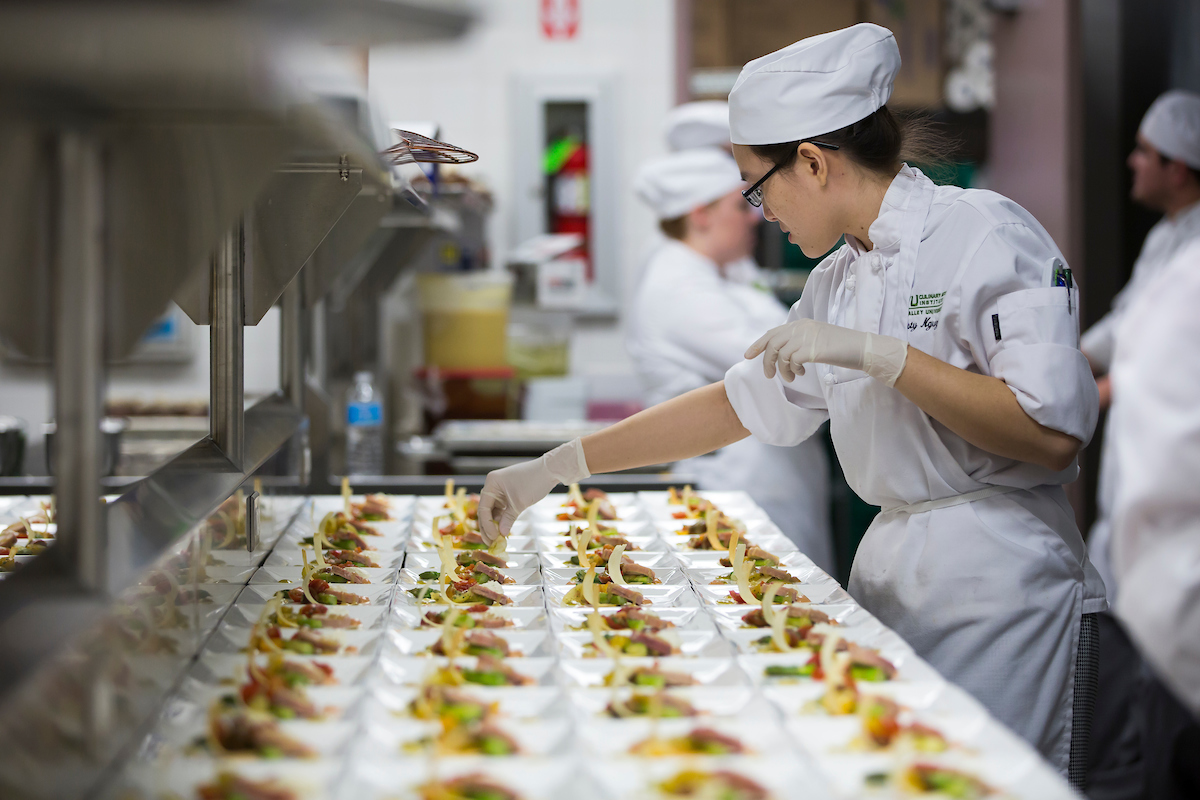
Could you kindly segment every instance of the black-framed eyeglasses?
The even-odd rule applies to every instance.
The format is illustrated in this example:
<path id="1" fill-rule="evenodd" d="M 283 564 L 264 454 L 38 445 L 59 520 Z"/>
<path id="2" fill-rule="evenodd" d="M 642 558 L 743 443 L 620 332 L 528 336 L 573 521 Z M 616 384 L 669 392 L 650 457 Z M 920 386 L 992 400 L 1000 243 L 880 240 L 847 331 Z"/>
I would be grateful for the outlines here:
<path id="1" fill-rule="evenodd" d="M 756 208 L 761 207 L 763 200 L 763 186 L 768 178 L 772 175 L 781 167 L 783 162 L 781 162 L 773 167 L 768 171 L 752 186 L 741 193 L 745 200 Z M 836 150 L 840 149 L 840 145 L 822 142 L 814 140 L 803 140 L 797 144 L 801 144 L 807 142 L 828 150 Z"/>

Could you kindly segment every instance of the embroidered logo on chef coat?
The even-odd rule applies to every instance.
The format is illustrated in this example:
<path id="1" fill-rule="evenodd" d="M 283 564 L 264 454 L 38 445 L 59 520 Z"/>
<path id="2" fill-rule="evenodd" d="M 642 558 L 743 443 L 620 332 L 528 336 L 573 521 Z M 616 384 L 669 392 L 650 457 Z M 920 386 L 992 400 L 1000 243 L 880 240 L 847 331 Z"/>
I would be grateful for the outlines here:
<path id="1" fill-rule="evenodd" d="M 938 326 L 939 321 L 937 317 L 942 309 L 946 291 L 937 293 L 921 294 L 914 294 L 910 296 L 908 314 L 910 318 L 906 328 L 911 331 L 920 329 L 935 330 Z"/>

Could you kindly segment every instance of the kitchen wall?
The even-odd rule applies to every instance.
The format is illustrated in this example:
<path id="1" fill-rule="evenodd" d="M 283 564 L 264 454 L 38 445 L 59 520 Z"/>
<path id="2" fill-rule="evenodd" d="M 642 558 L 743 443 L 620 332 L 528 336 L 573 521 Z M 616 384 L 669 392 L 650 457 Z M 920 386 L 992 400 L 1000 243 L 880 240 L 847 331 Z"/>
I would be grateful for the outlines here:
<path id="1" fill-rule="evenodd" d="M 579 0 L 579 30 L 573 38 L 551 40 L 543 34 L 540 17 L 541 0 L 506 0 L 500 3 L 477 2 L 479 21 L 468 35 L 454 44 L 374 48 L 370 55 L 369 88 L 373 101 L 381 104 L 386 120 L 436 120 L 444 139 L 479 153 L 480 161 L 460 169 L 486 183 L 494 193 L 495 207 L 489 230 L 493 266 L 501 266 L 504 254 L 516 244 L 516 161 L 521 148 L 541 148 L 541 142 L 513 140 L 513 81 L 522 76 L 606 76 L 615 79 L 619 207 L 615 226 L 620 272 L 619 306 L 632 294 L 637 268 L 655 231 L 653 217 L 632 194 L 632 180 L 641 161 L 664 152 L 663 133 L 665 112 L 675 103 L 675 3 L 671 0 Z M 588 376 L 632 373 L 632 366 L 625 353 L 620 320 L 579 325 L 572 344 L 572 373 Z"/>
<path id="2" fill-rule="evenodd" d="M 112 399 L 136 399 L 146 402 L 159 400 L 207 402 L 209 387 L 209 327 L 194 325 L 184 316 L 185 335 L 189 353 L 183 362 L 167 364 L 132 364 L 114 365 L 109 368 L 107 398 Z M 0 414 L 15 416 L 26 422 L 30 445 L 25 472 L 36 472 L 42 463 L 42 424 L 53 419 L 53 397 L 47 368 L 26 365 L 0 357 Z M 270 310 L 259 325 L 245 328 L 245 390 L 248 395 L 264 395 L 279 390 L 279 311 L 277 307 Z"/>

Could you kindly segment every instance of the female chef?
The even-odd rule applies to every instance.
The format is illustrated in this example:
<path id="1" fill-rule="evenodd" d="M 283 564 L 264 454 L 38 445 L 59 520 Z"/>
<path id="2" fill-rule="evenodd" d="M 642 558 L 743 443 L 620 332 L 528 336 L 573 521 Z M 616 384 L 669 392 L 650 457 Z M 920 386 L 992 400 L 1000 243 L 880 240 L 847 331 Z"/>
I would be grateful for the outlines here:
<path id="1" fill-rule="evenodd" d="M 749 253 L 761 215 L 739 194 L 745 187 L 734 159 L 722 149 L 702 146 L 654 159 L 642 167 L 634 184 L 638 194 L 654 211 L 666 236 L 644 266 L 629 314 L 627 347 L 647 390 L 647 405 L 656 404 L 721 379 L 762 333 L 786 321 L 788 311 L 766 290 L 730 278 L 725 271 Z M 832 544 L 829 529 L 829 465 L 822 440 L 815 436 L 795 447 L 777 447 L 746 437 L 713 455 L 690 460 L 678 468 L 694 475 L 700 489 L 744 490 L 764 509 L 801 551 L 827 572 L 833 569 Z"/>
<path id="2" fill-rule="evenodd" d="M 1087 723 L 1095 681 L 1094 614 L 1105 608 L 1103 583 L 1089 561 L 1062 486 L 1077 476 L 1076 454 L 1093 433 L 1099 400 L 1086 360 L 1078 349 L 1078 298 L 1054 241 L 1027 211 L 996 193 L 940 187 L 901 161 L 902 132 L 886 106 L 901 59 L 888 30 L 865 24 L 804 40 L 746 65 L 731 93 L 731 137 L 750 201 L 763 207 L 807 254 L 820 254 L 844 235 L 847 242 L 818 266 L 786 323 L 761 337 L 721 382 L 696 390 L 541 457 L 488 475 L 479 514 L 488 537 L 508 532 L 517 514 L 555 486 L 597 473 L 694 456 L 752 434 L 769 444 L 796 444 L 827 420 L 847 481 L 865 500 L 883 507 L 859 546 L 848 589 L 861 604 L 903 637 L 943 675 L 965 688 L 1080 786 L 1087 753 Z"/>

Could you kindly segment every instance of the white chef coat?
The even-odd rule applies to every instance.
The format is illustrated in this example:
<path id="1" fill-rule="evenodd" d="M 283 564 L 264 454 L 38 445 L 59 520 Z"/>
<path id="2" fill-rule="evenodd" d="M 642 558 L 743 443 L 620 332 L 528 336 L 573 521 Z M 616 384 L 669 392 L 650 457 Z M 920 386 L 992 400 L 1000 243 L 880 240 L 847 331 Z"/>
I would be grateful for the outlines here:
<path id="1" fill-rule="evenodd" d="M 1114 609 L 1139 649 L 1174 693 L 1195 714 L 1200 716 L 1200 348 L 1200 244 L 1200 240 L 1182 249 L 1129 308 L 1121 322 L 1112 372 L 1114 397 L 1108 432 L 1122 469 L 1115 496 L 1112 548 L 1113 566 L 1121 586 Z"/>
<path id="2" fill-rule="evenodd" d="M 761 357 L 735 366 L 726 376 L 726 392 L 742 423 L 760 440 L 776 444 L 798 444 L 827 419 L 848 484 L 866 501 L 883 507 L 859 546 L 848 589 L 859 602 L 904 637 L 946 677 L 964 687 L 1065 773 L 1068 764 L 1077 641 L 1082 614 L 1104 610 L 1103 583 L 1090 564 L 1062 485 L 1077 477 L 1077 463 L 1060 472 L 991 454 L 963 440 L 890 387 L 855 370 L 814 363 L 792 383 L 763 377 Z M 996 193 L 936 186 L 917 170 L 905 166 L 891 183 L 869 235 L 875 249 L 868 252 L 852 237 L 815 269 L 789 318 L 806 318 L 907 340 L 912 346 L 957 367 L 1003 379 L 1032 419 L 1087 443 L 1098 417 L 1098 395 L 1087 363 L 1078 347 L 1078 291 L 1048 287 L 1052 260 L 1062 257 L 1050 237 L 1027 211 Z M 1010 486 L 1014 490 L 965 503 L 959 495 Z M 929 510 L 905 509 L 905 505 L 941 499 L 954 504 Z"/>
<path id="3" fill-rule="evenodd" d="M 631 308 L 627 346 L 646 388 L 648 406 L 720 380 L 729 368 L 743 359 L 744 352 L 759 336 L 786 319 L 786 309 L 771 295 L 743 280 L 749 272 L 743 265 L 738 282 L 725 278 L 715 262 L 676 240 L 668 239 L 649 257 Z M 722 449 L 715 455 L 685 461 L 679 469 L 696 475 L 700 488 L 742 490 L 748 492 L 807 556 L 827 571 L 833 568 L 832 542 L 829 527 L 829 461 L 820 440 L 813 440 L 796 447 L 778 447 L 747 439 Z"/>
<path id="4" fill-rule="evenodd" d="M 1175 254 L 1187 245 L 1200 240 L 1200 202 L 1179 211 L 1172 219 L 1163 218 L 1149 232 L 1133 268 L 1130 280 L 1114 298 L 1111 310 L 1081 336 L 1081 349 L 1100 369 L 1107 370 L 1111 367 L 1117 333 L 1121 320 L 1130 307 L 1155 280 Z M 1112 570 L 1110 549 L 1113 502 L 1121 466 L 1110 444 L 1108 423 L 1102 447 L 1097 489 L 1097 517 L 1089 533 L 1088 541 L 1089 557 L 1105 581 L 1109 603 L 1114 603 L 1117 583 Z"/>

